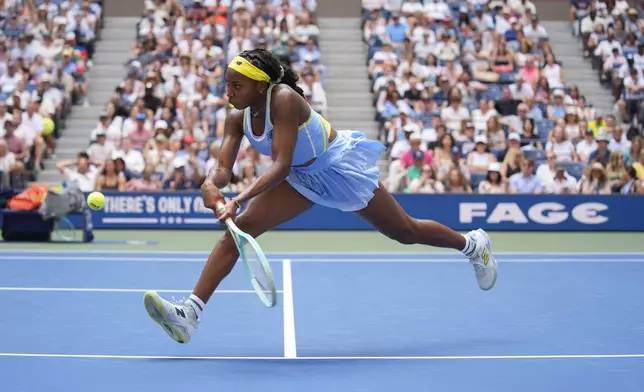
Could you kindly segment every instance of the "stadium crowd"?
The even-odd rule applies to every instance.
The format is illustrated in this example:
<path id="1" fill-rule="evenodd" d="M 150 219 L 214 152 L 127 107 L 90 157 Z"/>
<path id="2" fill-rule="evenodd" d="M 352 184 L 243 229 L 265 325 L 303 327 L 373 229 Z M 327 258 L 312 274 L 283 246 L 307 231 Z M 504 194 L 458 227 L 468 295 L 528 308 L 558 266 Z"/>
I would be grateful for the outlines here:
<path id="1" fill-rule="evenodd" d="M 60 168 L 68 179 L 83 178 L 81 187 L 83 191 L 100 190 L 139 191 L 148 190 L 183 190 L 198 189 L 209 170 L 216 164 L 223 133 L 224 121 L 229 110 L 223 75 L 227 62 L 244 50 L 260 47 L 271 50 L 300 75 L 300 84 L 312 106 L 323 114 L 327 111 L 326 94 L 322 86 L 324 71 L 317 43 L 319 31 L 315 18 L 316 1 L 312 0 L 194 0 L 188 1 L 166 0 L 148 0 L 138 27 L 126 78 L 119 86 L 101 114 L 96 128 L 87 134 L 91 144 L 87 150 L 79 153 L 76 162 L 65 162 Z M 233 182 L 226 191 L 240 191 L 266 170 L 271 158 L 260 156 L 245 139 L 234 168 Z"/>
<path id="2" fill-rule="evenodd" d="M 85 72 L 92 64 L 93 48 L 101 27 L 103 1 L 97 0 L 59 1 L 47 0 L 1 0 L 0 5 L 0 188 L 24 189 L 28 181 L 37 179 L 39 171 L 43 169 L 43 159 L 55 154 L 56 141 L 74 104 L 88 104 L 86 99 L 87 83 Z"/>
<path id="3" fill-rule="evenodd" d="M 369 48 L 368 66 L 382 142 L 387 144 L 390 163 L 386 186 L 393 192 L 426 193 L 516 193 L 581 194 L 644 193 L 644 157 L 642 139 L 644 84 L 644 21 L 625 0 L 571 0 L 571 31 L 580 38 L 587 55 L 599 71 L 601 81 L 612 88 L 615 95 L 615 113 L 604 113 L 592 107 L 577 86 L 568 83 L 562 65 L 555 57 L 546 30 L 540 22 L 535 5 L 529 0 L 479 0 L 457 1 L 431 0 L 363 0 L 363 33 Z"/>

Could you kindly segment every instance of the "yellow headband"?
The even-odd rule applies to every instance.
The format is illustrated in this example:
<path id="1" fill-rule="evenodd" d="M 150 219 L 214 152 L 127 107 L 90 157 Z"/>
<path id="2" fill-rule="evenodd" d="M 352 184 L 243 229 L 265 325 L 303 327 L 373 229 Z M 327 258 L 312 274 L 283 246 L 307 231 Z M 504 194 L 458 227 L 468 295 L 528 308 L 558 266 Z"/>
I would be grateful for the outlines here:
<path id="1" fill-rule="evenodd" d="M 252 64 L 247 60 L 243 57 L 237 56 L 228 64 L 228 67 L 233 69 L 243 75 L 253 80 L 260 81 L 269 82 L 270 84 L 271 78 L 266 73 L 257 67 Z"/>

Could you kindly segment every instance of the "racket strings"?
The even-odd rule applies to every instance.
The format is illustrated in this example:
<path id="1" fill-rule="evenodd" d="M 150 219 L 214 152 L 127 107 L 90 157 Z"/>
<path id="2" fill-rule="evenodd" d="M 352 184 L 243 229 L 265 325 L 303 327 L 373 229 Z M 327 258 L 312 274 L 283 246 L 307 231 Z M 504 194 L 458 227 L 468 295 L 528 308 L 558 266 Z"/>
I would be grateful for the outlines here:
<path id="1" fill-rule="evenodd" d="M 255 281 L 265 296 L 272 297 L 273 293 L 272 292 L 270 279 L 266 274 L 262 264 L 262 260 L 252 245 L 248 241 L 242 240 L 243 242 L 241 249 L 240 256 L 244 258 Z"/>

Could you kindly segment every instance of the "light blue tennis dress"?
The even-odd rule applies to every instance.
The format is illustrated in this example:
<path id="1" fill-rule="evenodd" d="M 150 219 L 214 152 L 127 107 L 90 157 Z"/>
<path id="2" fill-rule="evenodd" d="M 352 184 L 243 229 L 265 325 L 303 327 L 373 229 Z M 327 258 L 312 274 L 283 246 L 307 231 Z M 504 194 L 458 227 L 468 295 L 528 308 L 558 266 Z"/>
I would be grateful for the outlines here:
<path id="1" fill-rule="evenodd" d="M 286 181 L 305 197 L 316 204 L 345 211 L 355 211 L 365 208 L 373 196 L 379 180 L 379 169 L 376 163 L 386 147 L 377 141 L 368 139 L 361 131 L 337 131 L 337 136 L 332 142 L 328 143 L 331 126 L 321 115 L 311 109 L 311 114 L 308 120 L 298 127 L 298 134 L 290 173 Z M 267 94 L 265 128 L 262 136 L 255 136 L 252 131 L 250 108 L 244 110 L 243 124 L 244 132 L 253 147 L 261 154 L 270 156 L 272 152 L 271 148 L 273 129 L 270 112 L 270 102 L 273 85 L 270 85 Z M 295 167 L 309 161 L 316 158 L 313 163 L 305 167 Z"/>

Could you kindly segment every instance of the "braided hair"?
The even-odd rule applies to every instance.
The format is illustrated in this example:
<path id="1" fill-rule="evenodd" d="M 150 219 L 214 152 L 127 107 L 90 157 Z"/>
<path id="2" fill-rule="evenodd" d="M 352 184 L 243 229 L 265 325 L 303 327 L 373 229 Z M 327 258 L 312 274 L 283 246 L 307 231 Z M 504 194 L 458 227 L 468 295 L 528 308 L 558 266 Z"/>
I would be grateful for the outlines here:
<path id="1" fill-rule="evenodd" d="M 249 61 L 249 62 L 263 71 L 271 78 L 271 83 L 280 84 L 286 84 L 294 90 L 301 96 L 304 97 L 304 91 L 296 84 L 299 78 L 291 68 L 281 63 L 279 59 L 270 52 L 264 49 L 257 48 L 250 50 L 244 51 L 238 55 Z"/>

